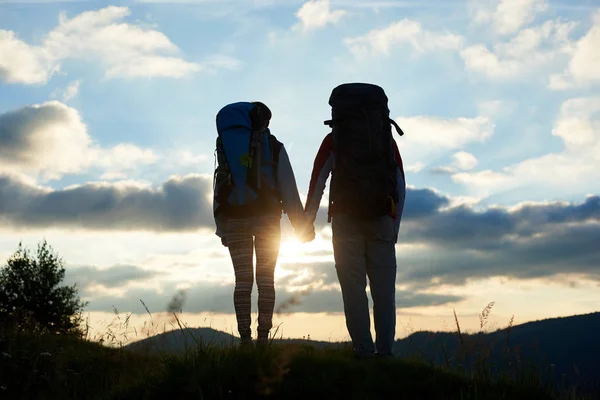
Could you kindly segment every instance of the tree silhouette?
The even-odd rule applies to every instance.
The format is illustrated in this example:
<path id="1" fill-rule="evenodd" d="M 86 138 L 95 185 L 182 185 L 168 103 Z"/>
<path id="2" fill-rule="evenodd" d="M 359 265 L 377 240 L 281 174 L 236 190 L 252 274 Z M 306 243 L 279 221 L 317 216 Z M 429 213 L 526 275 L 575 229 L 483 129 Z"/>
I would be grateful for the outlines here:
<path id="1" fill-rule="evenodd" d="M 65 275 L 64 262 L 53 251 L 49 244 L 44 239 L 38 246 L 35 259 L 19 242 L 18 250 L 7 260 L 7 265 L 0 269 L 0 325 L 12 327 L 21 330 L 55 333 L 68 333 L 81 332 L 81 310 L 88 304 L 80 301 L 76 286 L 60 286 Z"/>

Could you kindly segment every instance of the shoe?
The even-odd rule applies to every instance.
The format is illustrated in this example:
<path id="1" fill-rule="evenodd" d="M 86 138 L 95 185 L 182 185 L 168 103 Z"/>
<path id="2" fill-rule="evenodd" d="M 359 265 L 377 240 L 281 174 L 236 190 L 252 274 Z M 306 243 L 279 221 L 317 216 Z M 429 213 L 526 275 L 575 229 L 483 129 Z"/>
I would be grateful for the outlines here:
<path id="1" fill-rule="evenodd" d="M 269 346 L 270 342 L 268 337 L 264 337 L 264 336 L 262 337 L 258 337 L 258 338 L 256 342 L 256 346 L 259 347 L 264 348 Z"/>
<path id="2" fill-rule="evenodd" d="M 359 360 L 372 359 L 374 358 L 375 354 L 373 353 L 359 353 L 355 352 L 354 355 L 355 358 Z"/>
<path id="3" fill-rule="evenodd" d="M 252 349 L 254 348 L 254 344 L 251 337 L 242 337 L 240 340 L 240 347 L 243 348 L 248 349 Z"/>

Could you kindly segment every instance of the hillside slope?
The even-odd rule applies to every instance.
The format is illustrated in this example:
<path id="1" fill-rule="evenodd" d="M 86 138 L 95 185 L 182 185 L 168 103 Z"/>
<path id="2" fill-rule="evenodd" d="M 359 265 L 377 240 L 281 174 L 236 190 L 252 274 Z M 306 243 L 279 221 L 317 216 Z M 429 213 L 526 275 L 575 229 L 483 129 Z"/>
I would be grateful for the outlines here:
<path id="1" fill-rule="evenodd" d="M 395 347 L 396 354 L 403 358 L 417 359 L 434 365 L 465 368 L 471 370 L 484 367 L 502 373 L 513 370 L 518 367 L 526 365 L 535 365 L 544 376 L 556 380 L 566 380 L 588 390 L 596 390 L 600 385 L 600 369 L 597 364 L 600 357 L 600 312 L 596 313 L 540 320 L 513 326 L 510 330 L 502 329 L 490 333 L 462 334 L 462 342 L 458 334 L 453 332 L 417 332 L 404 339 L 397 341 Z M 179 354 L 196 343 L 201 343 L 219 347 L 237 344 L 239 339 L 229 334 L 208 328 L 189 328 L 165 333 L 128 345 L 125 349 Z M 317 348 L 326 349 L 344 347 L 348 343 L 332 343 L 321 341 L 311 341 L 300 339 L 275 339 L 274 344 L 309 344 Z"/>
<path id="2" fill-rule="evenodd" d="M 191 350 L 180 356 L 145 356 L 121 349 L 106 348 L 98 344 L 63 336 L 22 336 L 0 338 L 0 396 L 3 400 L 20 399 L 190 399 L 304 399 L 312 398 L 335 399 L 367 399 L 398 398 L 421 399 L 472 399 L 549 400 L 556 398 L 534 380 L 493 382 L 482 378 L 470 378 L 419 363 L 397 359 L 385 360 L 356 360 L 348 350 L 321 350 L 305 345 L 274 346 L 258 351 L 245 351 L 238 348 L 202 348 Z M 579 399 L 573 396 L 565 399 Z"/>
<path id="3" fill-rule="evenodd" d="M 588 314 L 548 319 L 530 322 L 485 334 L 462 335 L 462 343 L 457 333 L 439 332 L 418 332 L 396 343 L 396 351 L 401 357 L 417 354 L 423 359 L 438 365 L 447 364 L 447 360 L 463 362 L 463 352 L 474 357 L 478 352 L 484 355 L 493 363 L 499 364 L 514 363 L 533 363 L 542 367 L 549 373 L 559 378 L 564 374 L 586 386 L 600 383 L 600 368 L 598 364 L 600 357 L 600 312 Z"/>

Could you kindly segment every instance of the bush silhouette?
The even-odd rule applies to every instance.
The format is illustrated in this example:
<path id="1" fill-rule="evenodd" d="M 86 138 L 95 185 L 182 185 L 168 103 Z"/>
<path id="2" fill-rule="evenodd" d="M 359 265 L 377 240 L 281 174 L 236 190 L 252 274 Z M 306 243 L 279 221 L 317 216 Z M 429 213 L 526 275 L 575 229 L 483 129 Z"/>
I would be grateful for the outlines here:
<path id="1" fill-rule="evenodd" d="M 76 286 L 67 286 L 61 285 L 65 275 L 64 262 L 53 250 L 49 244 L 44 240 L 38 246 L 35 258 L 20 242 L 17 250 L 7 261 L 7 265 L 0 269 L 0 326 L 21 331 L 51 333 L 82 333 L 81 326 L 82 321 L 81 314 L 82 310 L 87 304 L 80 301 Z"/>

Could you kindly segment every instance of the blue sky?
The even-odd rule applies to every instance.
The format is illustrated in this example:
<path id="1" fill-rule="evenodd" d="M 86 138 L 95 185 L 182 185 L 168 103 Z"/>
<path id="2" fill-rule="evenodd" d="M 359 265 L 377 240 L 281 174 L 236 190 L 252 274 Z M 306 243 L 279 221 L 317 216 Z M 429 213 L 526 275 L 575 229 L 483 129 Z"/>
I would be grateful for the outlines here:
<path id="1" fill-rule="evenodd" d="M 288 149 L 301 193 L 306 194 L 313 158 L 327 130 L 322 121 L 329 117 L 328 95 L 336 85 L 356 80 L 381 84 L 389 95 L 391 113 L 407 134 L 397 140 L 406 166 L 409 195 L 398 253 L 400 318 L 411 314 L 419 328 L 436 328 L 453 307 L 472 317 L 495 295 L 500 318 L 520 313 L 522 320 L 597 310 L 600 255 L 594 240 L 600 237 L 597 170 L 600 165 L 600 6 L 594 1 L 501 0 L 431 1 L 222 0 L 140 1 L 0 1 L 0 255 L 6 258 L 21 239 L 32 245 L 45 236 L 66 259 L 70 279 L 79 283 L 96 319 L 113 308 L 143 314 L 134 295 L 155 297 L 157 306 L 179 289 L 188 288 L 190 321 L 219 314 L 219 328 L 233 327 L 229 291 L 233 279 L 226 253 L 213 234 L 207 200 L 211 194 L 216 113 L 224 104 L 242 100 L 262 100 L 273 110 L 272 131 Z M 340 320 L 339 289 L 332 277 L 330 230 L 324 223 L 314 244 L 299 246 L 288 236 L 280 259 L 278 282 L 281 302 L 296 292 L 311 293 L 283 319 L 290 335 L 302 335 L 304 312 L 322 319 L 316 336 L 345 335 Z M 315 307 L 324 301 L 332 307 Z"/>

